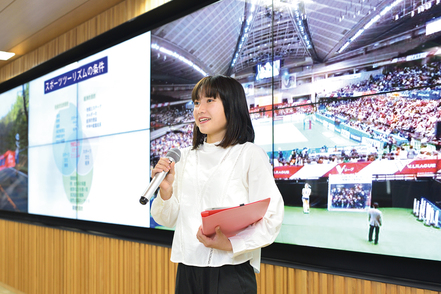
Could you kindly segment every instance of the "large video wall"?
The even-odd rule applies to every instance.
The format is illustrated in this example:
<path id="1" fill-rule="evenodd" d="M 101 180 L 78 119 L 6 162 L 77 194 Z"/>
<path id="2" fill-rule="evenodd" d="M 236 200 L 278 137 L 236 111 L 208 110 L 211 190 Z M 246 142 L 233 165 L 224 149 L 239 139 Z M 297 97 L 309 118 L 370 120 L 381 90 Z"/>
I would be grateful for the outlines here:
<path id="1" fill-rule="evenodd" d="M 439 152 L 441 106 L 440 102 L 440 53 L 436 47 L 423 46 L 394 59 L 373 59 L 363 66 L 351 67 L 341 60 L 330 66 L 312 62 L 295 63 L 291 51 L 251 57 L 254 53 L 235 55 L 241 47 L 277 46 L 269 33 L 258 40 L 252 34 L 252 28 L 267 27 L 270 32 L 276 24 L 272 14 L 293 11 L 290 5 L 273 8 L 271 4 L 232 0 L 222 0 L 160 26 L 153 26 L 138 35 L 31 79 L 0 94 L 0 210 L 27 214 L 153 229 L 148 234 L 170 230 L 160 226 L 150 217 L 149 205 L 141 206 L 138 200 L 150 181 L 150 170 L 169 149 L 191 147 L 194 118 L 192 114 L 191 89 L 205 75 L 223 74 L 235 77 L 244 87 L 256 136 L 255 143 L 265 150 L 274 169 L 274 175 L 285 201 L 285 219 L 276 243 L 295 249 L 302 247 L 361 253 L 370 256 L 390 256 L 438 263 L 441 259 L 438 246 L 441 242 L 440 225 L 441 183 L 438 178 L 441 167 Z M 384 219 L 379 245 L 375 246 L 367 240 L 368 228 L 367 211 L 373 202 L 379 202 Z M 306 183 L 312 186 L 310 214 L 303 213 L 301 190 Z M 213 37 L 209 46 L 194 43 L 207 37 L 206 28 Z M 225 26 L 214 26 L 222 21 L 230 26 L 225 37 Z M 211 23 L 191 21 L 210 18 Z"/>

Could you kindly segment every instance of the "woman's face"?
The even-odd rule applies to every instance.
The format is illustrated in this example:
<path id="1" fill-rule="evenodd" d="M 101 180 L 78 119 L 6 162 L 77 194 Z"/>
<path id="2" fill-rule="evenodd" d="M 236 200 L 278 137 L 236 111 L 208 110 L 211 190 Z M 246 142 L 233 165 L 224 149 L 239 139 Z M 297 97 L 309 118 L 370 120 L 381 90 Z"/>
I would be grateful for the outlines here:
<path id="1" fill-rule="evenodd" d="M 226 131 L 227 125 L 227 121 L 224 110 L 223 104 L 220 98 L 206 97 L 202 94 L 198 99 L 194 101 L 194 109 L 193 113 L 195 120 L 195 122 L 198 127 L 200 132 L 207 135 L 207 143 L 215 143 L 220 141 L 224 138 Z"/>

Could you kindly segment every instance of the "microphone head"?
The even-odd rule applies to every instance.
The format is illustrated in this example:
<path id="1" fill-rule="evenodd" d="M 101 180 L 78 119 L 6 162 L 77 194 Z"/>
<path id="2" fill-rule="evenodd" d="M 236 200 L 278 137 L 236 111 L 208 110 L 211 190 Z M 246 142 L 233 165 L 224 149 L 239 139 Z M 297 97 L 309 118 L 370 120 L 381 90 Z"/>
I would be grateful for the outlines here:
<path id="1" fill-rule="evenodd" d="M 150 199 L 145 198 L 147 197 L 142 196 L 139 201 L 142 205 L 146 205 L 149 200 Z"/>
<path id="2" fill-rule="evenodd" d="M 175 148 L 171 149 L 167 152 L 166 157 L 170 158 L 171 159 L 176 163 L 179 162 L 181 155 L 181 153 L 179 149 Z"/>

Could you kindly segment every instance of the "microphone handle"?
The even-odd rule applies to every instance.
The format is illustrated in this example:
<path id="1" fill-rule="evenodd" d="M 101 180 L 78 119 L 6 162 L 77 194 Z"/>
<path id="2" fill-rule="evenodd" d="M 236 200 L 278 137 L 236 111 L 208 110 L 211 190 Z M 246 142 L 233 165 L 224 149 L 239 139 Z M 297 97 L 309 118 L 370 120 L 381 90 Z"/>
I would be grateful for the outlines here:
<path id="1" fill-rule="evenodd" d="M 156 174 L 153 178 L 151 182 L 148 186 L 147 188 L 142 195 L 139 201 L 143 205 L 147 204 L 147 203 L 153 196 L 155 192 L 168 173 L 168 172 L 163 171 L 161 172 Z"/>

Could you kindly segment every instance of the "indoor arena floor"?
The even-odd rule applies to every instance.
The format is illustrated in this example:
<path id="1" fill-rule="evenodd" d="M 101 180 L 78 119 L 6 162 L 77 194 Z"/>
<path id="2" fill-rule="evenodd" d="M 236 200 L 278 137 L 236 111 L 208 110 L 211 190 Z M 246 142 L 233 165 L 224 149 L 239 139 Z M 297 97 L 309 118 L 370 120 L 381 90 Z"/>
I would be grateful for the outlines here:
<path id="1" fill-rule="evenodd" d="M 295 118 L 291 121 L 276 121 L 274 125 L 274 147 L 276 151 L 280 148 L 282 150 L 303 149 L 304 147 L 313 148 L 319 148 L 325 145 L 330 148 L 337 146 L 350 146 L 357 145 L 357 143 L 343 137 L 339 134 L 325 128 L 322 124 L 313 121 L 310 129 L 308 124 L 304 125 L 302 121 L 294 120 Z M 271 151 L 273 146 L 271 142 L 267 142 L 267 138 L 272 138 L 272 133 L 273 127 L 269 120 L 262 119 L 253 121 L 253 125 L 255 132 L 255 143 L 261 147 L 267 152 Z"/>
<path id="2" fill-rule="evenodd" d="M 281 232 L 275 242 L 310 246 L 370 253 L 375 253 L 396 256 L 402 256 L 436 260 L 441 260 L 441 252 L 438 247 L 441 242 L 441 230 L 430 226 L 426 226 L 413 215 L 411 209 L 395 208 L 380 208 L 383 214 L 383 225 L 380 230 L 379 241 L 378 245 L 368 242 L 368 233 L 369 227 L 367 211 L 329 211 L 324 208 L 312 208 L 309 214 L 304 214 L 302 207 L 285 206 L 285 214 Z"/>

